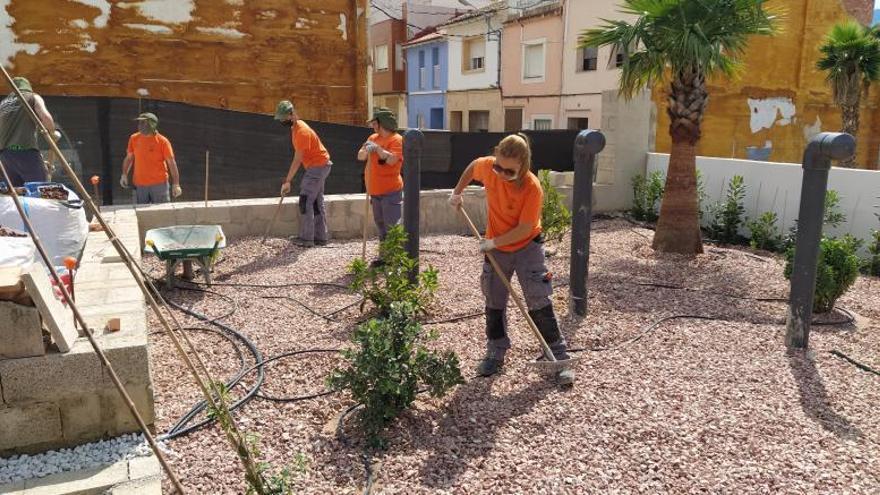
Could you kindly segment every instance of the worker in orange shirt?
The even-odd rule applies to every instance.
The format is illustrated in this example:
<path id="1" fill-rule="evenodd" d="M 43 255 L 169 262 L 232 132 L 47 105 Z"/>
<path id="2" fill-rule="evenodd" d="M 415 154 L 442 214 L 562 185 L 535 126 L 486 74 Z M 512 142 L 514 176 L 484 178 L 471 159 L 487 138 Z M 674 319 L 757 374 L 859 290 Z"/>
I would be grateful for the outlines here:
<path id="1" fill-rule="evenodd" d="M 372 205 L 374 220 L 378 230 L 380 241 L 384 240 L 389 229 L 400 222 L 402 214 L 402 199 L 403 181 L 401 175 L 403 163 L 403 137 L 397 132 L 397 122 L 394 113 L 385 107 L 375 108 L 373 118 L 369 121 L 374 131 L 358 152 L 357 159 L 363 161 L 368 160 L 368 166 L 365 170 L 365 180 Z"/>
<path id="2" fill-rule="evenodd" d="M 292 102 L 284 99 L 276 107 L 275 117 L 282 125 L 291 127 L 291 136 L 295 152 L 287 175 L 282 184 L 281 191 L 282 197 L 291 190 L 291 182 L 300 166 L 304 167 L 304 175 L 300 185 L 299 204 L 300 214 L 299 235 L 293 242 L 302 247 L 323 246 L 327 244 L 328 235 L 324 205 L 324 190 L 326 180 L 330 173 L 332 164 L 329 154 L 315 131 L 299 117 Z"/>
<path id="3" fill-rule="evenodd" d="M 494 155 L 476 159 L 464 171 L 449 199 L 450 205 L 457 209 L 463 205 L 462 191 L 474 180 L 481 182 L 486 192 L 488 226 L 479 250 L 484 253 L 491 252 L 507 279 L 515 273 L 520 284 L 530 316 L 557 360 L 569 360 L 566 340 L 560 331 L 551 301 L 552 291 L 551 276 L 546 266 L 541 221 L 543 191 L 538 178 L 531 171 L 531 149 L 527 136 L 515 133 L 503 139 L 496 148 Z M 511 342 L 507 333 L 506 311 L 509 290 L 485 258 L 481 275 L 481 287 L 485 298 L 487 347 L 485 356 L 478 366 L 477 373 L 482 376 L 490 376 L 500 371 Z M 567 368 L 558 372 L 557 377 L 560 384 L 569 385 L 574 381 L 574 370 Z"/>
<path id="4" fill-rule="evenodd" d="M 120 184 L 124 189 L 129 187 L 129 173 L 133 167 L 132 182 L 135 188 L 135 204 L 155 204 L 169 202 L 169 192 L 175 198 L 179 197 L 182 193 L 180 185 L 179 173 L 170 141 L 164 136 L 158 132 L 158 117 L 152 113 L 142 113 L 137 117 L 138 131 L 130 137 L 127 149 L 127 154 L 123 162 Z M 171 190 L 169 191 L 169 172 L 171 179 Z"/>

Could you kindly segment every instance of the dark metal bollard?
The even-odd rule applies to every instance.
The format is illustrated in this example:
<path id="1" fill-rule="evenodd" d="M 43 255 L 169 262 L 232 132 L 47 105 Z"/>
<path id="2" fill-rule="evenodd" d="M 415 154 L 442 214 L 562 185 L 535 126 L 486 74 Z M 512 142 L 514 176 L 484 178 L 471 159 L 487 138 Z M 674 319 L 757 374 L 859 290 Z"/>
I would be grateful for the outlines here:
<path id="1" fill-rule="evenodd" d="M 803 164 L 804 169 L 797 227 L 796 250 L 791 279 L 789 308 L 787 323 L 786 346 L 805 349 L 808 345 L 817 268 L 824 213 L 824 203 L 831 160 L 840 160 L 849 158 L 854 154 L 856 143 L 851 135 L 843 133 L 820 133 L 811 139 L 804 153 Z"/>
<path id="2" fill-rule="evenodd" d="M 420 217 L 420 172 L 424 141 L 424 134 L 419 129 L 411 129 L 404 134 L 404 198 L 403 213 L 404 227 L 408 236 L 406 248 L 410 257 L 416 261 L 415 269 L 410 275 L 410 279 L 414 282 L 419 271 Z"/>
<path id="3" fill-rule="evenodd" d="M 575 313 L 579 316 L 586 316 L 587 310 L 587 284 L 592 206 L 593 184 L 596 167 L 596 155 L 604 149 L 606 142 L 605 137 L 601 132 L 594 130 L 584 130 L 577 135 L 574 147 L 574 183 L 572 213 L 570 277 L 570 293 Z"/>

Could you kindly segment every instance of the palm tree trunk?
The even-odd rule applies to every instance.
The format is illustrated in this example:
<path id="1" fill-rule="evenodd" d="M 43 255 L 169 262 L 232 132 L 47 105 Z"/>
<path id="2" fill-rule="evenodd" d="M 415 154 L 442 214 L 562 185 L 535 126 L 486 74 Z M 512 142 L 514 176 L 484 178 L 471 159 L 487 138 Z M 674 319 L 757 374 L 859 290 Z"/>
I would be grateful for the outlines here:
<path id="1" fill-rule="evenodd" d="M 700 128 L 708 97 L 703 74 L 696 69 L 680 73 L 673 81 L 667 112 L 670 118 L 670 133 L 672 140 L 672 146 L 663 199 L 661 204 L 660 215 L 652 246 L 656 251 L 694 255 L 703 252 L 699 220 L 696 175 L 696 145 L 701 135 Z"/>
<path id="2" fill-rule="evenodd" d="M 842 115 L 843 132 L 850 134 L 857 139 L 860 123 L 860 98 L 853 104 L 845 104 L 841 105 Z M 852 158 L 840 161 L 838 166 L 850 168 L 857 168 L 856 158 L 854 155 Z"/>

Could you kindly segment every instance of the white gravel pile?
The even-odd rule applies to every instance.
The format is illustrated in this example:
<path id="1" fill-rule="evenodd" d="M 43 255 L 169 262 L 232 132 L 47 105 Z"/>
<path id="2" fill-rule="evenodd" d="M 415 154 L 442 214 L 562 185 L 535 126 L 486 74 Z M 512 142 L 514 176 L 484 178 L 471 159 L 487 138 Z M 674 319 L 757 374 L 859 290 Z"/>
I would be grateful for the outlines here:
<path id="1" fill-rule="evenodd" d="M 35 455 L 20 455 L 0 460 L 0 485 L 18 481 L 39 478 L 62 472 L 83 470 L 111 464 L 124 460 L 151 455 L 151 449 L 141 434 L 127 434 L 112 439 L 82 445 L 72 448 L 50 451 Z"/>

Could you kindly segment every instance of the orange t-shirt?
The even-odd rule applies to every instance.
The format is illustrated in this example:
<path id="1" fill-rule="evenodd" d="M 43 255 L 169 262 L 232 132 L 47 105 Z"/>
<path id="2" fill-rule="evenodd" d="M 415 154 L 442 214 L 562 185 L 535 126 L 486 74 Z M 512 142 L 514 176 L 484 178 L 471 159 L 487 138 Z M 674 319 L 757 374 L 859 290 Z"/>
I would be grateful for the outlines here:
<path id="1" fill-rule="evenodd" d="M 304 168 L 312 168 L 326 165 L 330 160 L 330 156 L 328 152 L 321 142 L 316 132 L 302 120 L 298 120 L 292 129 L 292 141 L 295 150 L 302 153 L 302 164 Z"/>
<path id="2" fill-rule="evenodd" d="M 173 158 L 174 155 L 170 141 L 165 137 L 158 133 L 151 135 L 144 135 L 138 132 L 131 136 L 128 143 L 127 152 L 134 155 L 133 174 L 133 185 L 138 186 L 151 186 L 168 182 L 168 174 L 165 160 Z"/>
<path id="3" fill-rule="evenodd" d="M 378 153 L 369 153 L 369 175 L 365 169 L 365 178 L 369 194 L 375 196 L 403 190 L 403 181 L 400 173 L 403 165 L 403 138 L 398 132 L 384 138 L 375 132 L 367 139 L 374 142 L 388 152 L 397 157 L 398 161 L 393 164 L 379 164 Z"/>
<path id="4" fill-rule="evenodd" d="M 534 227 L 531 233 L 523 239 L 512 244 L 497 247 L 498 251 L 513 252 L 524 247 L 542 232 L 541 217 L 543 201 L 543 192 L 538 178 L 530 170 L 523 179 L 521 188 L 516 181 L 505 181 L 493 171 L 494 157 L 488 156 L 477 159 L 473 172 L 473 178 L 483 184 L 485 189 L 488 207 L 488 227 L 485 237 L 489 239 L 495 238 L 511 230 L 521 223 L 533 223 Z"/>

